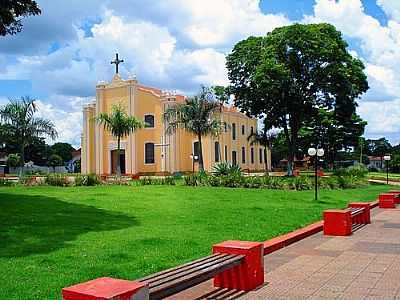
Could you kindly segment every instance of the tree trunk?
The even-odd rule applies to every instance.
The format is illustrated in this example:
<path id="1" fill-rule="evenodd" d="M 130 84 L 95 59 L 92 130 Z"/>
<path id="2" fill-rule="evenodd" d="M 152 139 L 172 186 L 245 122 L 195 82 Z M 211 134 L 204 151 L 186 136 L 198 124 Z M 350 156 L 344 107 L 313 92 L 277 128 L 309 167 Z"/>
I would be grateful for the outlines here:
<path id="1" fill-rule="evenodd" d="M 198 134 L 199 148 L 199 169 L 200 171 L 204 171 L 203 157 L 202 148 L 202 138 L 201 134 Z"/>
<path id="2" fill-rule="evenodd" d="M 287 174 L 288 176 L 292 176 L 293 174 L 293 168 L 295 149 L 293 138 L 293 133 L 289 134 L 289 131 L 286 125 L 284 127 L 284 131 L 286 138 L 286 139 L 288 146 L 288 157 Z"/>
<path id="3" fill-rule="evenodd" d="M 121 173 L 120 158 L 120 138 L 118 135 L 117 140 L 117 177 L 119 178 L 121 177 Z"/>
<path id="4" fill-rule="evenodd" d="M 20 156 L 21 154 L 20 160 L 20 164 L 19 177 L 21 178 L 24 172 L 24 163 L 25 147 L 24 143 L 22 140 L 21 147 L 21 151 Z"/>
<path id="5" fill-rule="evenodd" d="M 267 152 L 268 151 L 264 150 L 264 160 L 265 168 L 265 172 L 267 175 L 269 171 L 268 169 L 268 165 L 266 157 L 267 159 Z"/>

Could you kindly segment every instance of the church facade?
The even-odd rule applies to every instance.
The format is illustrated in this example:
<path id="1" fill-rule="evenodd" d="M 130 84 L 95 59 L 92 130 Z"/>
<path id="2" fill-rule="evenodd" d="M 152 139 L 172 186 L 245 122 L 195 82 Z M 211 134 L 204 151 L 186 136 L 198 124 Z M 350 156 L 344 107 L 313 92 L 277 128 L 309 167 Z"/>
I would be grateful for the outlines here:
<path id="1" fill-rule="evenodd" d="M 116 174 L 117 158 L 121 163 L 121 173 L 129 175 L 142 175 L 173 174 L 177 172 L 190 172 L 198 169 L 198 142 L 195 136 L 181 129 L 172 134 L 166 132 L 167 125 L 162 116 L 168 107 L 177 103 L 184 103 L 185 96 L 166 92 L 139 84 L 136 79 L 123 80 L 117 72 L 112 81 L 108 83 L 101 83 L 96 86 L 96 101 L 83 107 L 83 121 L 81 171 L 85 174 L 93 173 L 101 175 Z M 257 130 L 257 120 L 250 118 L 238 111 L 235 107 L 224 106 L 220 117 L 224 125 L 221 134 L 215 137 L 207 136 L 202 139 L 204 168 L 210 172 L 216 163 L 224 161 L 239 165 L 244 170 L 255 171 L 264 170 L 266 162 L 270 167 L 271 155 L 269 151 L 258 145 L 250 145 L 247 139 L 251 132 Z M 117 154 L 117 139 L 95 121 L 96 116 L 103 112 L 110 112 L 113 105 L 121 103 L 129 114 L 146 122 L 146 127 L 138 130 L 121 140 L 121 153 L 118 159 Z"/>

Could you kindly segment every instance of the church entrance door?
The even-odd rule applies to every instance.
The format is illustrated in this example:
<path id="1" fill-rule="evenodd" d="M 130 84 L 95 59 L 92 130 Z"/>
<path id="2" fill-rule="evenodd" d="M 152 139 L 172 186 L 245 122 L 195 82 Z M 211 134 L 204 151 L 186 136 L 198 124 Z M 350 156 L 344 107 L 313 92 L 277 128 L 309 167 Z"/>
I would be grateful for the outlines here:
<path id="1" fill-rule="evenodd" d="M 117 150 L 112 150 L 111 153 L 111 172 L 112 174 L 116 174 L 117 172 Z M 125 174 L 126 173 L 125 162 L 125 151 L 126 150 L 122 149 L 120 151 L 120 159 L 119 157 L 120 162 L 121 174 Z"/>

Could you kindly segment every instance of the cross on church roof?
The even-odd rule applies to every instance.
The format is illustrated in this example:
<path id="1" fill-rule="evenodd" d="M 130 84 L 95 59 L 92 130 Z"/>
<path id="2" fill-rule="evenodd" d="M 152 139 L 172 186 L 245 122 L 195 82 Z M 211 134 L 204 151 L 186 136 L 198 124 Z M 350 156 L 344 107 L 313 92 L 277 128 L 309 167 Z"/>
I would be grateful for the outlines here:
<path id="1" fill-rule="evenodd" d="M 118 53 L 116 53 L 116 57 L 114 61 L 111 61 L 111 64 L 115 64 L 116 66 L 116 74 L 120 73 L 119 72 L 119 64 L 123 62 L 124 62 L 124 60 L 120 60 L 118 56 Z"/>

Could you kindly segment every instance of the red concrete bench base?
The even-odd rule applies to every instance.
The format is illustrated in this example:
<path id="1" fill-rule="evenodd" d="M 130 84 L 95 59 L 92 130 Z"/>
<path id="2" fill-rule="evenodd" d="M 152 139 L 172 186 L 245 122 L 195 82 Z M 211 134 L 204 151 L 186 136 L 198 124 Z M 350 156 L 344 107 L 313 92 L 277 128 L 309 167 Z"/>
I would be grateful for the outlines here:
<path id="1" fill-rule="evenodd" d="M 63 300 L 149 300 L 149 293 L 147 285 L 141 282 L 115 279 L 107 277 L 103 277 L 69 287 L 63 288 L 62 291 Z"/>
<path id="2" fill-rule="evenodd" d="M 324 235 L 341 236 L 347 236 L 351 234 L 351 228 L 352 224 L 351 217 L 351 210 L 325 210 L 323 214 L 324 218 Z"/>
<path id="3" fill-rule="evenodd" d="M 264 271 L 263 248 L 263 244 L 258 242 L 234 241 L 226 241 L 213 246 L 213 253 L 221 253 L 241 255 L 245 255 L 244 263 L 221 273 L 214 277 L 214 287 L 233 289 L 245 291 L 251 291 L 264 284 Z"/>
<path id="4" fill-rule="evenodd" d="M 324 211 L 324 235 L 341 236 L 347 236 L 352 234 L 353 229 L 359 228 L 365 224 L 370 224 L 370 203 L 358 202 L 353 202 L 348 205 L 348 209 L 340 210 L 328 210 Z"/>
<path id="5" fill-rule="evenodd" d="M 396 195 L 392 193 L 384 193 L 379 195 L 379 208 L 387 209 L 390 208 L 396 208 Z"/>
<path id="6" fill-rule="evenodd" d="M 388 193 L 396 195 L 394 196 L 395 202 L 395 204 L 400 204 L 400 190 L 390 190 Z"/>

